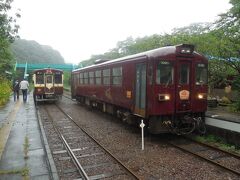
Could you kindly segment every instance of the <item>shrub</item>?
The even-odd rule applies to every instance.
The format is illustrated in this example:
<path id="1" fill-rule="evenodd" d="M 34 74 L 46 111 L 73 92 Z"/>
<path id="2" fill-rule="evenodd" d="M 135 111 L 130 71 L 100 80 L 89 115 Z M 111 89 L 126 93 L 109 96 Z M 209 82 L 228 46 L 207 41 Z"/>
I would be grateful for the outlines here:
<path id="1" fill-rule="evenodd" d="M 228 99 L 230 98 L 228 98 L 224 96 L 223 98 L 222 96 L 222 101 L 221 102 L 225 104 L 231 104 L 231 101 Z"/>
<path id="2" fill-rule="evenodd" d="M 4 105 L 9 99 L 11 92 L 11 83 L 6 79 L 2 77 L 0 77 L 0 106 Z"/>

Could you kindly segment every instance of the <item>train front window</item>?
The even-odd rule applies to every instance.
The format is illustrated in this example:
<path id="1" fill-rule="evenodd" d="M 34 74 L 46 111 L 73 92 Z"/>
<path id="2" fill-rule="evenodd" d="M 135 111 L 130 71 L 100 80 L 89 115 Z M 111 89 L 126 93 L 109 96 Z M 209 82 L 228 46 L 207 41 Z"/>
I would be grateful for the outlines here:
<path id="1" fill-rule="evenodd" d="M 207 84 L 207 65 L 205 64 L 197 64 L 196 67 L 196 74 L 195 83 L 196 85 L 200 85 Z"/>
<path id="2" fill-rule="evenodd" d="M 53 81 L 52 76 L 52 75 L 46 75 L 46 83 L 52 83 L 52 79 Z"/>
<path id="3" fill-rule="evenodd" d="M 44 84 L 44 75 L 42 74 L 36 74 L 36 84 Z"/>
<path id="4" fill-rule="evenodd" d="M 189 65 L 187 64 L 182 64 L 180 70 L 180 82 L 178 83 L 183 84 L 189 84 Z"/>
<path id="5" fill-rule="evenodd" d="M 55 83 L 58 84 L 62 84 L 62 75 L 60 74 L 55 74 Z"/>
<path id="6" fill-rule="evenodd" d="M 156 72 L 156 84 L 167 84 L 165 85 L 172 84 L 173 82 L 173 77 L 174 71 L 172 63 L 171 63 L 167 61 L 160 61 L 158 64 Z"/>

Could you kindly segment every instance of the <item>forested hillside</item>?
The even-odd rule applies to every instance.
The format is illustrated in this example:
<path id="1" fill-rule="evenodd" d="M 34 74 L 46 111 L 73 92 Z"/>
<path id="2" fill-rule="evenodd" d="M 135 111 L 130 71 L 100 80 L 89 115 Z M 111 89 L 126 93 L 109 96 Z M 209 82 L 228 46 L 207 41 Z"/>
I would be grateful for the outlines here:
<path id="1" fill-rule="evenodd" d="M 44 45 L 41 45 L 35 41 L 24 40 L 22 39 L 17 39 L 13 44 L 12 42 L 11 47 L 14 59 L 16 61 L 19 63 L 26 63 L 26 62 L 35 64 L 36 63 L 59 64 L 63 64 L 64 63 L 64 59 L 58 51 L 53 49 L 52 47 Z"/>

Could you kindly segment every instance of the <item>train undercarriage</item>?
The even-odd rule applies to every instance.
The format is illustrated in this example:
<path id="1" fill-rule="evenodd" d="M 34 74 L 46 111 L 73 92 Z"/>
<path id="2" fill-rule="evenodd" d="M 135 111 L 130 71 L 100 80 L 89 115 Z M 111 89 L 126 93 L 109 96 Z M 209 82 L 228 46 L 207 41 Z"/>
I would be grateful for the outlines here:
<path id="1" fill-rule="evenodd" d="M 183 113 L 171 115 L 153 116 L 150 117 L 146 119 L 137 115 L 132 113 L 130 110 L 100 101 L 99 101 L 94 98 L 90 98 L 82 96 L 75 97 L 77 98 L 75 99 L 79 102 L 88 106 L 110 114 L 114 115 L 123 121 L 131 125 L 139 125 L 142 119 L 145 123 L 148 130 L 151 134 L 171 133 L 180 135 L 189 134 L 195 131 L 196 131 L 201 134 L 205 134 L 206 130 L 205 123 L 205 114 L 204 112 L 194 113 Z"/>
<path id="2" fill-rule="evenodd" d="M 62 97 L 62 95 L 50 94 L 42 94 L 38 95 L 33 95 L 34 101 L 35 102 L 50 101 L 57 101 L 61 99 Z"/>

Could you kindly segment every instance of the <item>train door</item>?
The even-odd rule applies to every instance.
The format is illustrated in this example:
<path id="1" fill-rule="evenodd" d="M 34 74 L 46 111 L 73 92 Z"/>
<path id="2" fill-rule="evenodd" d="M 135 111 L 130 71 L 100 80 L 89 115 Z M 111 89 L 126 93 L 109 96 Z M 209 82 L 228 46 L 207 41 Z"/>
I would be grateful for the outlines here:
<path id="1" fill-rule="evenodd" d="M 136 74 L 135 91 L 135 103 L 134 112 L 137 116 L 138 115 L 142 117 L 145 117 L 146 105 L 146 65 L 145 63 L 141 63 L 136 65 Z"/>
<path id="2" fill-rule="evenodd" d="M 186 112 L 191 110 L 191 100 L 190 102 L 191 94 L 191 73 L 191 62 L 185 61 L 179 61 L 178 68 L 178 73 L 176 87 L 176 112 Z"/>
<path id="3" fill-rule="evenodd" d="M 45 74 L 45 93 L 49 94 L 53 94 L 54 93 L 53 74 Z"/>

